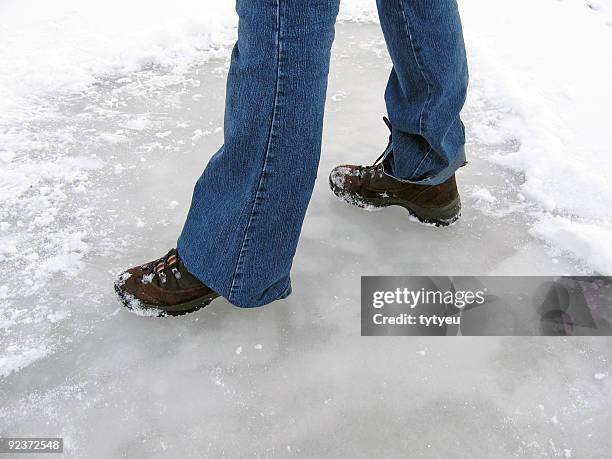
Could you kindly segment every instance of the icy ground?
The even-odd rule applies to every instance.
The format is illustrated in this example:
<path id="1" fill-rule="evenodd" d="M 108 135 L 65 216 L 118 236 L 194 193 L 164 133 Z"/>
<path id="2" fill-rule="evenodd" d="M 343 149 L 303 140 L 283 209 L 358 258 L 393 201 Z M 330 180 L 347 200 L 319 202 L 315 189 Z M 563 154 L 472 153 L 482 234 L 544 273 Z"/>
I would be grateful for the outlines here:
<path id="1" fill-rule="evenodd" d="M 531 151 L 551 155 L 545 140 L 573 120 L 555 118 L 543 100 L 578 109 L 565 117 L 581 116 L 604 125 L 608 85 L 598 96 L 602 104 L 583 104 L 599 87 L 572 86 L 580 76 L 568 68 L 568 83 L 542 85 L 539 60 L 551 61 L 553 52 L 524 57 L 525 65 L 513 74 L 508 67 L 513 47 L 528 46 L 521 38 L 486 49 L 512 21 L 481 25 L 478 20 L 496 8 L 506 15 L 533 2 L 486 2 L 464 1 L 467 40 L 479 50 L 472 58 L 472 87 L 465 117 L 468 130 L 470 166 L 459 173 L 465 215 L 459 224 L 446 230 L 413 225 L 399 208 L 371 214 L 343 205 L 327 190 L 327 172 L 340 162 L 372 162 L 386 144 L 382 96 L 389 65 L 378 25 L 340 24 L 334 52 L 321 169 L 293 271 L 294 293 L 290 299 L 258 310 L 237 310 L 221 299 L 198 313 L 178 319 L 156 320 L 139 318 L 118 307 L 112 292 L 111 277 L 124 267 L 156 257 L 173 245 L 183 222 L 196 178 L 221 141 L 226 47 L 214 45 L 230 41 L 222 31 L 191 48 L 173 34 L 164 42 L 175 44 L 136 60 L 126 51 L 118 62 L 124 71 L 93 78 L 126 42 L 91 34 L 77 46 L 61 40 L 65 18 L 49 25 L 57 54 L 45 61 L 45 41 L 25 32 L 10 43 L 0 40 L 0 54 L 12 56 L 0 69 L 2 115 L 0 119 L 0 267 L 0 436 L 64 436 L 67 457 L 161 457 L 291 455 L 465 457 L 609 457 L 612 445 L 609 435 L 612 381 L 610 339 L 560 339 L 466 338 L 458 340 L 377 338 L 359 337 L 359 276 L 365 274 L 567 274 L 605 272 L 611 260 L 606 251 L 611 194 L 593 198 L 593 190 L 607 189 L 605 132 L 584 138 L 599 140 L 600 150 L 572 135 L 553 142 L 562 152 L 557 172 L 565 177 L 577 158 L 602 167 L 577 171 L 577 178 L 596 180 L 584 198 L 571 186 L 552 184 L 543 165 L 526 159 Z M 582 1 L 541 1 L 533 17 L 545 10 L 556 19 L 546 24 L 552 40 L 566 40 L 561 19 Z M 597 22 L 610 3 L 591 1 L 587 20 L 576 10 L 576 26 Z M 519 92 L 502 92 L 493 82 L 515 77 Z M 347 4 L 367 17 L 372 2 L 360 1 Z M 17 52 L 21 39 L 34 40 L 29 57 Z M 526 115 L 535 113 L 530 132 L 519 137 Z M 606 18 L 593 33 L 607 38 Z M 84 52 L 91 43 L 100 47 L 101 56 Z M 598 51 L 604 63 L 609 44 L 604 41 Z M 547 41 L 531 44 L 557 50 Z M 27 71 L 43 61 L 39 74 Z M 41 84 L 51 85 L 54 92 L 42 92 Z M 79 17 L 68 16 L 70 25 L 79 24 Z M 200 57 L 213 60 L 194 65 Z M 36 104 L 22 103 L 30 95 Z M 573 152 L 579 143 L 586 151 Z"/>
<path id="2" fill-rule="evenodd" d="M 470 165 L 458 176 L 465 203 L 464 218 L 451 229 L 435 229 L 411 223 L 399 208 L 369 214 L 338 202 L 327 189 L 326 173 L 339 162 L 373 160 L 386 143 L 382 98 L 388 63 L 378 26 L 372 24 L 341 24 L 335 47 L 320 175 L 293 270 L 294 294 L 290 299 L 256 310 L 238 310 L 221 299 L 200 312 L 178 319 L 155 320 L 137 317 L 120 308 L 113 297 L 111 279 L 122 268 L 157 256 L 173 245 L 188 208 L 193 183 L 221 140 L 225 62 L 213 61 L 174 75 L 152 68 L 125 77 L 103 81 L 86 91 L 46 101 L 59 109 L 14 130 L 31 132 L 28 156 L 14 191 L 21 199 L 3 202 L 3 286 L 1 292 L 0 435 L 64 436 L 67 457 L 167 457 L 275 455 L 381 456 L 404 454 L 423 457 L 608 457 L 612 447 L 609 434 L 612 384 L 609 339 L 431 339 L 361 338 L 359 322 L 359 276 L 363 274 L 557 274 L 590 272 L 564 256 L 554 254 L 527 231 L 538 210 L 518 192 L 522 177 L 487 161 L 488 154 L 517 150 L 518 142 L 485 143 L 470 135 Z M 477 130 L 497 113 L 494 101 L 486 100 L 476 77 L 465 116 L 468 131 Z"/>

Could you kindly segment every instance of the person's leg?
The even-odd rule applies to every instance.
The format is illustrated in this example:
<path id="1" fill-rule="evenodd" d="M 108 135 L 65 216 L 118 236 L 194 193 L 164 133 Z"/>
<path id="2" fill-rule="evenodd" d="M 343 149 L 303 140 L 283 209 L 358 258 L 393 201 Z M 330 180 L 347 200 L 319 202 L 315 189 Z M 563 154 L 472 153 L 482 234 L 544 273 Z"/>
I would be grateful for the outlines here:
<path id="1" fill-rule="evenodd" d="M 385 96 L 389 118 L 392 126 L 392 149 L 383 164 L 386 172 L 398 179 L 415 183 L 436 185 L 445 182 L 460 167 L 465 163 L 465 131 L 459 115 L 465 101 L 468 82 L 467 62 L 460 18 L 456 0 L 377 0 L 381 24 L 393 65 Z"/>
<path id="2" fill-rule="evenodd" d="M 178 252 L 188 270 L 201 281 L 236 305 L 244 307 L 260 306 L 288 295 L 291 289 L 289 273 L 316 176 L 320 155 L 323 119 L 330 55 L 339 0 L 238 0 L 239 32 L 228 77 L 223 147 L 213 156 L 196 185 L 188 217 L 178 243 Z"/>
<path id="3" fill-rule="evenodd" d="M 461 203 L 454 172 L 465 163 L 465 131 L 459 115 L 466 98 L 468 79 L 467 63 L 460 19 L 456 0 L 377 0 L 381 24 L 393 65 L 385 96 L 390 121 L 385 119 L 391 130 L 390 142 L 383 154 L 370 166 L 345 164 L 333 169 L 329 176 L 331 191 L 348 203 L 366 209 L 401 206 L 420 222 L 445 227 L 455 223 L 461 215 Z"/>

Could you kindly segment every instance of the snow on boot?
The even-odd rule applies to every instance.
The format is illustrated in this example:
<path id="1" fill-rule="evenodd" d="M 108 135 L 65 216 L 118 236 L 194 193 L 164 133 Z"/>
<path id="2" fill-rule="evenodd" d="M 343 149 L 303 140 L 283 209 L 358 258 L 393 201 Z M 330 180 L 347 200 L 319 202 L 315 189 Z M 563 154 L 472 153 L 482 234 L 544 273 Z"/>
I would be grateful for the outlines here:
<path id="1" fill-rule="evenodd" d="M 219 295 L 201 282 L 188 272 L 176 250 L 172 249 L 164 257 L 141 266 L 134 267 L 120 274 L 115 282 L 115 290 L 121 303 L 127 308 L 136 314 L 155 317 L 176 316 L 194 312 L 207 305 Z"/>
<path id="2" fill-rule="evenodd" d="M 345 165 L 339 166 L 333 169 L 329 178 L 330 187 L 335 194 L 345 202 L 367 210 L 375 210 L 394 205 L 403 207 L 420 222 L 437 226 L 447 226 L 456 222 L 461 214 L 461 203 L 454 174 L 445 182 L 438 185 L 424 185 L 406 182 L 395 178 L 385 172 L 383 161 L 384 157 L 391 147 L 391 138 L 389 145 L 383 154 L 371 166 Z"/>

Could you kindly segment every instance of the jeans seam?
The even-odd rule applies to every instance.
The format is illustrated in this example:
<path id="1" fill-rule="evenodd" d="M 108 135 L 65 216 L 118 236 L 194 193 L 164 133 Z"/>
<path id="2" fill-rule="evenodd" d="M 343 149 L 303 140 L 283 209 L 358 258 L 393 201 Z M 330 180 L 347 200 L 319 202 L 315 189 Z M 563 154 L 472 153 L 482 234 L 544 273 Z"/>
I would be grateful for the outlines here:
<path id="1" fill-rule="evenodd" d="M 423 121 L 425 112 L 428 109 L 431 99 L 432 92 L 430 83 L 426 75 L 415 47 L 411 24 L 405 12 L 404 1 L 402 0 L 398 0 L 401 7 L 402 15 L 404 19 L 405 32 L 410 43 L 413 54 L 418 68 L 422 76 L 426 83 L 428 93 L 426 101 L 421 111 L 419 122 L 419 134 L 423 136 L 426 131 L 423 127 L 424 123 Z"/>
<path id="2" fill-rule="evenodd" d="M 266 169 L 270 155 L 270 151 L 276 119 L 277 110 L 279 95 L 281 48 L 281 0 L 277 0 L 276 4 L 277 10 L 277 24 L 276 43 L 277 47 L 276 60 L 276 70 L 275 95 L 272 107 L 272 114 L 266 147 L 266 151 L 261 172 L 259 178 L 257 187 L 250 212 L 248 222 L 246 227 L 232 278 L 228 300 L 231 301 L 234 294 L 237 289 L 237 279 L 243 260 L 244 255 L 246 251 L 246 244 L 248 240 L 249 231 L 252 225 L 258 202 L 264 179 Z"/>

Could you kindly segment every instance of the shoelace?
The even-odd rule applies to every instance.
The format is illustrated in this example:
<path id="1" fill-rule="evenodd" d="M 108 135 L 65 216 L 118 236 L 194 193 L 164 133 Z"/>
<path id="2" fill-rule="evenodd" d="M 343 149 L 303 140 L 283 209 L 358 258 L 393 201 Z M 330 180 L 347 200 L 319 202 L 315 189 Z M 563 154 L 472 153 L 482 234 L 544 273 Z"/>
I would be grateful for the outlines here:
<path id="1" fill-rule="evenodd" d="M 392 145 L 392 126 L 388 118 L 383 116 L 383 120 L 390 131 L 389 140 L 389 142 L 387 146 L 378 158 L 374 162 L 371 167 L 375 169 L 382 167 L 382 161 L 388 154 Z"/>
<path id="2" fill-rule="evenodd" d="M 158 276 L 161 284 L 165 284 L 167 281 L 166 269 L 170 269 L 176 280 L 180 280 L 182 276 L 178 268 L 180 259 L 176 249 L 172 249 L 163 257 L 153 262 L 143 266 L 143 270 L 150 272 L 154 277 Z"/>

